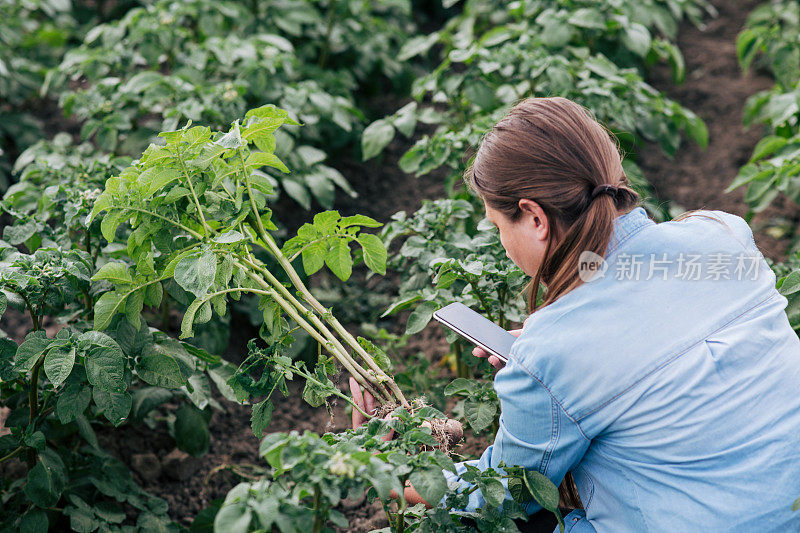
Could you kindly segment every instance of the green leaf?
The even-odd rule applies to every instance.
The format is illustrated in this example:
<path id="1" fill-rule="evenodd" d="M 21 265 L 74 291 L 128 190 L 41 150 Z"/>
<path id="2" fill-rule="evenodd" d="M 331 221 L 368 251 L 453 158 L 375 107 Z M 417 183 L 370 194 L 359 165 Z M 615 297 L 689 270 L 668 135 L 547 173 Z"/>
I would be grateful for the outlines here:
<path id="1" fill-rule="evenodd" d="M 641 57 L 645 57 L 649 51 L 652 43 L 652 39 L 649 31 L 644 25 L 637 23 L 632 23 L 624 26 L 624 32 L 622 38 L 623 44 L 634 53 Z"/>
<path id="2" fill-rule="evenodd" d="M 593 29 L 606 30 L 606 25 L 602 14 L 598 9 L 586 8 L 582 8 L 574 11 L 568 20 L 569 23 L 579 27 Z"/>
<path id="3" fill-rule="evenodd" d="M 289 169 L 275 154 L 266 152 L 253 152 L 247 158 L 244 164 L 248 167 L 258 168 L 263 166 L 267 166 L 275 168 L 285 173 L 290 173 Z"/>
<path id="4" fill-rule="evenodd" d="M 358 243 L 361 245 L 364 253 L 364 259 L 365 263 L 369 269 L 381 275 L 385 275 L 386 269 L 387 251 L 381 239 L 377 235 L 371 234 L 360 234 L 357 238 Z"/>
<path id="5" fill-rule="evenodd" d="M 497 404 L 491 401 L 473 400 L 467 400 L 464 405 L 464 414 L 472 429 L 477 432 L 480 432 L 492 425 L 497 414 Z"/>
<path id="6" fill-rule="evenodd" d="M 346 281 L 350 276 L 352 272 L 352 260 L 349 247 L 347 243 L 344 239 L 336 239 L 326 254 L 325 259 L 325 263 L 334 274 L 343 281 Z"/>
<path id="7" fill-rule="evenodd" d="M 493 507 L 499 507 L 503 502 L 505 500 L 506 490 L 503 484 L 497 479 L 485 479 L 480 482 L 479 486 L 481 493 L 488 504 Z"/>
<path id="8" fill-rule="evenodd" d="M 133 283 L 133 280 L 125 264 L 120 262 L 108 262 L 101 267 L 92 277 L 92 281 L 107 280 L 115 284 L 122 283 Z"/>
<path id="9" fill-rule="evenodd" d="M 178 448 L 193 456 L 198 457 L 204 455 L 208 450 L 210 442 L 210 436 L 207 423 L 201 411 L 192 406 L 187 404 L 183 404 L 176 413 L 176 417 L 174 425 L 174 435 L 176 442 Z"/>
<path id="10" fill-rule="evenodd" d="M 558 511 L 558 505 L 559 499 L 558 488 L 545 476 L 538 471 L 525 469 L 523 478 L 525 485 L 536 501 L 545 509 L 554 512 Z"/>
<path id="11" fill-rule="evenodd" d="M 434 506 L 438 504 L 447 490 L 447 484 L 441 469 L 439 468 L 421 468 L 411 472 L 409 478 L 414 488 L 426 502 Z"/>
<path id="12" fill-rule="evenodd" d="M 385 371 L 389 371 L 391 368 L 391 362 L 387 354 L 379 347 L 367 339 L 359 336 L 357 337 L 357 341 L 373 359 L 380 368 Z"/>
<path id="13" fill-rule="evenodd" d="M 199 156 L 188 162 L 189 165 L 202 170 L 207 168 L 221 154 L 227 149 L 217 144 L 205 145 Z"/>
<path id="14" fill-rule="evenodd" d="M 23 374 L 31 370 L 36 363 L 38 359 L 52 342 L 52 340 L 47 338 L 45 331 L 31 331 L 19 346 L 16 352 L 14 363 L 14 369 Z"/>
<path id="15" fill-rule="evenodd" d="M 209 251 L 201 254 L 185 257 L 178 262 L 175 267 L 174 278 L 179 285 L 199 298 L 205 295 L 214 282 L 217 263 L 215 254 Z"/>
<path id="16" fill-rule="evenodd" d="M 217 387 L 222 396 L 228 400 L 234 402 L 240 403 L 246 398 L 238 397 L 236 391 L 226 382 L 234 375 L 235 371 L 229 364 L 224 364 L 221 366 L 210 368 L 207 371 L 208 375 Z"/>
<path id="17" fill-rule="evenodd" d="M 0 338 L 0 383 L 13 381 L 19 377 L 19 374 L 14 367 L 14 359 L 19 346 L 12 340 L 7 338 Z"/>
<path id="18" fill-rule="evenodd" d="M 104 238 L 110 243 L 114 241 L 117 229 L 120 223 L 123 221 L 125 214 L 125 210 L 120 210 L 116 211 L 108 211 L 101 221 L 101 232 Z"/>
<path id="19" fill-rule="evenodd" d="M 132 397 L 126 392 L 113 392 L 105 390 L 96 386 L 93 390 L 93 398 L 95 403 L 105 416 L 115 427 L 120 425 L 125 422 L 130 412 L 132 404 Z"/>
<path id="20" fill-rule="evenodd" d="M 787 296 L 794 293 L 800 291 L 800 270 L 793 271 L 784 278 L 780 286 L 779 291 L 781 295 Z"/>
<path id="21" fill-rule="evenodd" d="M 98 450 L 100 449 L 96 435 L 89 421 L 84 415 L 76 416 L 75 422 L 79 435 L 85 439 L 92 447 Z"/>
<path id="22" fill-rule="evenodd" d="M 56 505 L 66 485 L 66 474 L 63 462 L 57 454 L 48 448 L 38 455 L 37 464 L 29 471 L 24 489 L 25 493 L 36 506 L 47 508 Z"/>
<path id="23" fill-rule="evenodd" d="M 392 140 L 395 134 L 395 130 L 391 123 L 385 119 L 380 119 L 367 126 L 363 132 L 362 137 L 362 159 L 367 160 L 379 154 Z"/>
<path id="24" fill-rule="evenodd" d="M 791 507 L 791 510 L 795 512 L 799 510 L 800 510 L 800 497 L 793 502 L 793 503 Z"/>
<path id="25" fill-rule="evenodd" d="M 141 421 L 151 411 L 155 409 L 173 397 L 173 393 L 160 387 L 154 387 L 149 386 L 138 388 L 132 392 L 132 400 L 131 417 L 136 421 Z"/>
<path id="26" fill-rule="evenodd" d="M 148 384 L 169 389 L 177 389 L 184 385 L 184 380 L 181 374 L 179 365 L 174 358 L 164 353 L 158 352 L 151 352 L 141 358 L 136 368 L 137 375 Z"/>
<path id="27" fill-rule="evenodd" d="M 194 324 L 201 324 L 209 321 L 211 317 L 211 307 L 209 301 L 198 298 L 190 304 L 185 313 L 181 325 L 181 339 L 192 337 L 194 335 L 193 330 Z"/>
<path id="28" fill-rule="evenodd" d="M 147 199 L 163 187 L 180 178 L 183 174 L 178 170 L 173 168 L 153 167 L 141 173 L 138 179 L 138 183 L 145 189 L 144 198 Z"/>
<path id="29" fill-rule="evenodd" d="M 240 232 L 235 230 L 232 230 L 225 233 L 219 235 L 212 240 L 216 243 L 229 244 L 239 242 L 243 240 L 244 236 Z"/>
<path id="30" fill-rule="evenodd" d="M 31 219 L 23 223 L 6 226 L 3 233 L 3 239 L 11 245 L 18 245 L 25 242 L 37 232 L 38 226 L 35 221 L 35 220 Z"/>
<path id="31" fill-rule="evenodd" d="M 360 226 L 374 228 L 380 227 L 384 224 L 375 220 L 370 217 L 363 215 L 357 214 L 350 216 L 342 217 L 339 222 L 339 226 L 343 228 L 353 226 Z"/>
<path id="32" fill-rule="evenodd" d="M 262 438 L 264 429 L 269 425 L 274 406 L 269 399 L 266 399 L 261 402 L 253 406 L 251 420 L 251 428 L 254 434 L 258 438 Z"/>
<path id="33" fill-rule="evenodd" d="M 47 377 L 55 388 L 59 387 L 66 379 L 72 370 L 75 362 L 76 350 L 74 346 L 65 346 L 52 349 L 48 351 L 44 361 L 44 370 Z"/>
<path id="34" fill-rule="evenodd" d="M 27 512 L 21 519 L 19 533 L 38 533 L 47 532 L 49 529 L 49 523 L 47 513 L 43 510 L 34 508 Z"/>
<path id="35" fill-rule="evenodd" d="M 434 312 L 439 307 L 435 302 L 429 301 L 425 301 L 416 307 L 409 317 L 406 330 L 406 334 L 409 335 L 415 334 L 423 330 L 431 320 Z"/>
<path id="36" fill-rule="evenodd" d="M 96 331 L 91 331 L 81 334 L 78 338 L 78 348 L 85 353 L 85 367 L 88 380 L 94 387 L 116 392 L 123 390 L 125 386 L 124 379 L 125 357 L 119 345 L 107 335 Z"/>
<path id="37" fill-rule="evenodd" d="M 475 394 L 480 389 L 480 385 L 474 380 L 463 378 L 457 378 L 447 385 L 444 390 L 444 394 L 448 396 L 463 393 L 470 395 Z"/>
<path id="38" fill-rule="evenodd" d="M 222 505 L 214 520 L 214 531 L 234 533 L 246 533 L 251 531 L 250 524 L 252 517 L 252 510 L 245 505 L 241 504 Z"/>
<path id="39" fill-rule="evenodd" d="M 94 305 L 94 329 L 101 331 L 107 328 L 114 316 L 126 298 L 122 294 L 115 291 L 111 291 L 103 294 Z"/>
<path id="40" fill-rule="evenodd" d="M 752 163 L 774 153 L 785 146 L 789 142 L 785 137 L 770 135 L 760 140 L 754 149 L 749 162 Z"/>
<path id="41" fill-rule="evenodd" d="M 56 406 L 55 412 L 62 424 L 67 424 L 83 414 L 91 401 L 91 391 L 89 387 L 73 383 L 65 388 L 59 396 Z"/>
<path id="42" fill-rule="evenodd" d="M 435 32 L 428 35 L 424 35 L 416 36 L 406 41 L 401 48 L 398 57 L 398 61 L 406 61 L 409 59 L 418 55 L 426 53 L 439 39 L 439 32 Z"/>
<path id="43" fill-rule="evenodd" d="M 232 126 L 228 133 L 227 133 L 214 142 L 216 144 L 226 149 L 233 149 L 242 147 L 246 145 L 246 142 L 242 139 L 238 122 L 238 119 Z"/>
<path id="44" fill-rule="evenodd" d="M 301 256 L 304 270 L 307 276 L 312 275 L 324 266 L 325 257 L 327 250 L 325 242 L 321 241 L 317 241 L 306 246 L 301 253 Z"/>
<path id="45" fill-rule="evenodd" d="M 422 295 L 418 293 L 409 297 L 404 298 L 392 303 L 388 309 L 382 314 L 380 318 L 384 318 L 394 313 L 409 307 L 414 303 L 422 299 Z"/>

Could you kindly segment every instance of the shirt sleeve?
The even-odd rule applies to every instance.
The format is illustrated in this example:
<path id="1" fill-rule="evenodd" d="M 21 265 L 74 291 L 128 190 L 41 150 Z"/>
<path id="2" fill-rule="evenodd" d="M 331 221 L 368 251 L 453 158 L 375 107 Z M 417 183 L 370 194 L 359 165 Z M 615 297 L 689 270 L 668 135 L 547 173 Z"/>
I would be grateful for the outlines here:
<path id="1" fill-rule="evenodd" d="M 479 459 L 456 464 L 456 474 L 444 471 L 447 482 L 458 482 L 465 491 L 470 485 L 460 479 L 468 464 L 484 470 L 490 467 L 502 471 L 497 466 L 502 462 L 510 466 L 520 466 L 538 471 L 549 478 L 554 484 L 559 485 L 568 471 L 578 464 L 589 446 L 590 441 L 575 421 L 571 419 L 545 386 L 512 357 L 504 368 L 497 372 L 494 385 L 501 402 L 501 413 L 498 431 L 493 444 L 487 448 Z M 484 505 L 485 501 L 478 489 L 470 495 L 468 504 L 464 511 L 473 512 Z M 533 500 L 524 506 L 530 515 L 542 508 Z M 506 500 L 512 500 L 505 481 L 506 489 Z"/>

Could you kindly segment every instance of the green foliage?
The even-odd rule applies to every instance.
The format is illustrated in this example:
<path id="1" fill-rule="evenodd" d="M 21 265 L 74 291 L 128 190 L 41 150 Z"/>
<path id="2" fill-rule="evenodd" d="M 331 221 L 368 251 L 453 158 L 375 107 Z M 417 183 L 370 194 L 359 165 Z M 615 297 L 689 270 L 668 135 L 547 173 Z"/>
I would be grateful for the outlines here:
<path id="1" fill-rule="evenodd" d="M 750 205 L 750 214 L 762 211 L 781 193 L 800 204 L 800 108 L 798 104 L 800 73 L 800 46 L 796 37 L 800 27 L 800 9 L 796 2 L 776 1 L 758 7 L 749 16 L 745 28 L 739 35 L 737 41 L 737 52 L 741 66 L 746 72 L 754 63 L 767 68 L 776 79 L 775 87 L 753 94 L 746 102 L 743 119 L 745 125 L 762 124 L 767 126 L 769 133 L 757 144 L 749 161 L 740 170 L 737 176 L 726 191 L 730 191 L 741 186 L 747 186 L 745 201 Z"/>
<path id="2" fill-rule="evenodd" d="M 677 21 L 686 13 L 699 21 L 701 8 L 714 9 L 706 2 L 685 2 L 670 11 L 660 2 L 607 2 L 589 1 L 556 3 L 532 0 L 514 3 L 500 11 L 475 3 L 467 3 L 463 13 L 423 44 L 418 40 L 408 54 L 424 53 L 435 42 L 443 43 L 438 67 L 415 80 L 412 92 L 416 102 L 366 128 L 363 140 L 365 158 L 378 152 L 393 138 L 389 128 L 395 128 L 408 138 L 418 123 L 438 125 L 433 134 L 423 136 L 400 160 L 401 169 L 419 176 L 443 166 L 450 168 L 449 185 L 456 185 L 464 160 L 485 132 L 520 98 L 539 95 L 567 97 L 585 106 L 613 130 L 628 152 L 643 140 L 658 142 L 667 155 L 674 155 L 681 141 L 681 132 L 705 148 L 708 133 L 701 119 L 689 110 L 668 99 L 643 81 L 641 72 L 636 69 L 663 56 L 671 61 L 676 78 L 682 78 L 683 61 L 678 50 L 666 40 L 652 37 L 651 30 L 673 38 Z"/>
<path id="3" fill-rule="evenodd" d="M 22 1 L 5 1 L 0 4 L 0 93 L 2 97 L 0 104 L 0 190 L 4 190 L 10 183 L 9 177 L 13 160 L 25 149 L 44 136 L 43 116 L 40 109 L 39 91 L 49 69 L 57 65 L 73 40 L 84 32 L 78 18 L 80 0 L 26 0 Z"/>
<path id="4" fill-rule="evenodd" d="M 457 378 L 445 387 L 444 393 L 449 396 L 464 396 L 453 409 L 454 413 L 463 413 L 464 418 L 475 433 L 479 433 L 491 427 L 496 434 L 500 407 L 499 400 L 491 382 L 481 382 L 476 380 L 461 378 Z"/>
<path id="5" fill-rule="evenodd" d="M 364 347 L 310 294 L 291 262 L 301 255 L 307 275 L 326 265 L 339 278 L 347 281 L 352 271 L 351 243 L 357 243 L 366 266 L 376 272 L 385 273 L 386 251 L 379 237 L 360 230 L 381 225 L 369 217 L 357 215 L 342 218 L 336 210 L 319 213 L 280 249 L 268 230 L 277 230 L 266 202 L 273 192 L 273 182 L 260 169 L 265 166 L 290 171 L 274 153 L 277 128 L 284 124 L 298 124 L 285 111 L 270 105 L 249 111 L 242 125 L 236 120 L 226 134 L 198 126 L 162 133 L 163 145 L 150 144 L 138 162 L 107 180 L 105 189 L 95 202 L 89 222 L 102 213 L 101 231 L 106 240 L 113 242 L 121 226 L 129 226 L 126 250 L 132 264 L 107 262 L 95 274 L 92 280 L 112 282 L 114 289 L 101 295 L 95 306 L 94 327 L 103 331 L 119 313 L 131 324 L 138 324 L 144 306 L 159 307 L 168 281 L 178 285 L 188 305 L 182 319 L 181 338 L 193 337 L 196 326 L 228 313 L 228 297 L 238 300 L 242 294 L 255 295 L 264 320 L 260 333 L 271 349 L 269 357 L 253 353 L 235 376 L 224 381 L 239 402 L 254 394 L 267 396 L 254 409 L 252 427 L 260 435 L 270 419 L 269 397 L 277 386 L 285 392 L 284 380 L 299 372 L 308 381 L 302 397 L 315 406 L 322 405 L 333 387 L 327 377 L 327 367 L 315 376 L 295 366 L 283 353 L 295 340 L 290 331 L 302 329 L 382 401 L 406 400 L 386 372 L 385 355 L 376 352 L 373 346 Z M 139 364 L 140 377 L 154 386 L 176 388 L 189 377 L 168 352 L 144 357 Z M 278 365 L 263 373 L 261 382 L 246 382 L 255 363 Z M 283 272 L 274 272 L 256 256 L 267 252 Z M 276 276 L 285 274 L 298 292 L 295 297 Z M 366 369 L 353 359 L 345 344 L 364 361 Z"/>
<path id="6" fill-rule="evenodd" d="M 254 531 L 276 527 L 282 531 L 321 531 L 329 525 L 347 529 L 347 519 L 334 509 L 345 497 L 356 497 L 369 488 L 368 497 L 382 500 L 389 522 L 388 531 L 471 531 L 461 519 L 472 519 L 483 530 L 494 530 L 501 525 L 511 531 L 517 531 L 514 521 L 528 518 L 521 505 L 534 499 L 558 516 L 558 493 L 555 485 L 539 473 L 515 467 L 482 471 L 470 466 L 461 478 L 472 486 L 466 490 L 456 484 L 449 488 L 442 470 L 455 472 L 454 463 L 443 452 L 431 447 L 437 444 L 427 423 L 445 416 L 431 407 L 421 407 L 413 413 L 397 408 L 389 420 L 374 419 L 359 428 L 336 434 L 317 435 L 309 432 L 273 433 L 263 438 L 259 453 L 269 466 L 258 481 L 240 484 L 229 492 L 214 521 L 214 531 Z M 394 503 L 389 497 L 391 491 L 401 495 L 406 481 L 410 481 L 421 496 L 431 503 L 445 502 L 446 506 L 426 511 L 424 505 L 409 507 L 403 499 Z M 465 507 L 468 495 L 480 489 L 488 504 L 475 514 L 455 510 Z M 388 441 L 383 438 L 391 428 L 397 436 Z M 503 481 L 515 488 L 508 496 Z"/>
<path id="7" fill-rule="evenodd" d="M 365 120 L 355 95 L 375 88 L 377 79 L 387 79 L 399 87 L 409 68 L 396 57 L 397 50 L 414 26 L 409 3 L 403 0 L 314 2 L 299 0 L 263 5 L 253 2 L 196 0 L 179 3 L 163 0 L 130 10 L 122 19 L 93 28 L 81 46 L 67 53 L 51 86 L 64 90 L 59 101 L 66 114 L 82 121 L 82 138 L 93 139 L 103 150 L 131 154 L 139 153 L 160 130 L 171 130 L 187 120 L 223 127 L 230 118 L 266 101 L 278 103 L 308 126 L 296 132 L 279 132 L 278 153 L 295 171 L 289 176 L 274 175 L 281 190 L 308 210 L 312 199 L 330 208 L 336 186 L 355 197 L 355 193 L 338 170 L 324 163 L 330 151 L 351 141 Z M 70 86 L 71 80 L 87 80 L 79 87 Z"/>

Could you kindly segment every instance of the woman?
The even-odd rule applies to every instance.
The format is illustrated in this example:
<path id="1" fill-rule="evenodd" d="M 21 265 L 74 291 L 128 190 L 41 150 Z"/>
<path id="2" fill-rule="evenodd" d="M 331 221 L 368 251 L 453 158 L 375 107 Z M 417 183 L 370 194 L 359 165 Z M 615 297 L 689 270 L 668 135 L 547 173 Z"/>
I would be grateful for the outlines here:
<path id="1" fill-rule="evenodd" d="M 558 485 L 571 473 L 583 506 L 565 517 L 569 531 L 799 531 L 800 513 L 792 513 L 791 504 L 800 494 L 800 343 L 785 314 L 786 298 L 775 290 L 775 277 L 754 244 L 751 230 L 741 217 L 718 211 L 700 211 L 660 225 L 649 219 L 627 182 L 617 147 L 607 132 L 581 106 L 562 98 L 530 98 L 519 103 L 486 135 L 467 174 L 470 185 L 484 201 L 487 218 L 497 226 L 506 254 L 532 278 L 528 298 L 530 312 L 507 364 L 498 371 L 494 383 L 502 408 L 496 441 L 473 464 L 481 468 L 510 464 L 537 469 Z M 537 310 L 535 296 L 540 280 L 546 287 L 543 303 Z M 479 490 L 471 494 L 468 510 L 484 504 Z M 414 502 L 419 496 L 409 487 L 406 497 Z M 530 513 L 541 509 L 534 501 L 526 509 Z"/>

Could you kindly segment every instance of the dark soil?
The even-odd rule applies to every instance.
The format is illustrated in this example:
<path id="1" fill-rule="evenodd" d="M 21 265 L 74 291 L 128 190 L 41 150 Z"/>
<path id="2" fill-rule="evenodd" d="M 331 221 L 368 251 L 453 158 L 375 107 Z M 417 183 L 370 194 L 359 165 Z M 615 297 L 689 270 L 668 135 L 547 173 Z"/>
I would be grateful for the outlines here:
<path id="1" fill-rule="evenodd" d="M 698 209 L 722 210 L 744 217 L 749 208 L 743 200 L 746 187 L 740 187 L 728 193 L 723 192 L 751 156 L 753 148 L 765 133 L 759 125 L 745 130 L 742 125 L 742 113 L 746 99 L 753 93 L 772 87 L 774 80 L 764 73 L 752 70 L 744 76 L 737 62 L 735 43 L 748 15 L 762 0 L 711 0 L 719 12 L 718 18 L 708 20 L 705 28 L 701 30 L 690 24 L 683 24 L 678 37 L 678 43 L 686 62 L 686 81 L 681 85 L 673 84 L 668 66 L 662 64 L 654 69 L 649 80 L 655 87 L 699 115 L 707 124 L 709 131 L 709 146 L 704 150 L 692 143 L 684 143 L 673 161 L 669 160 L 655 145 L 641 151 L 640 162 L 647 179 L 652 183 L 659 198 L 667 199 L 685 210 Z M 783 223 L 795 228 L 800 220 L 800 206 L 780 194 L 767 209 L 755 215 L 751 221 L 756 242 L 764 255 L 776 260 L 783 260 L 792 235 L 783 234 L 777 226 Z"/>

